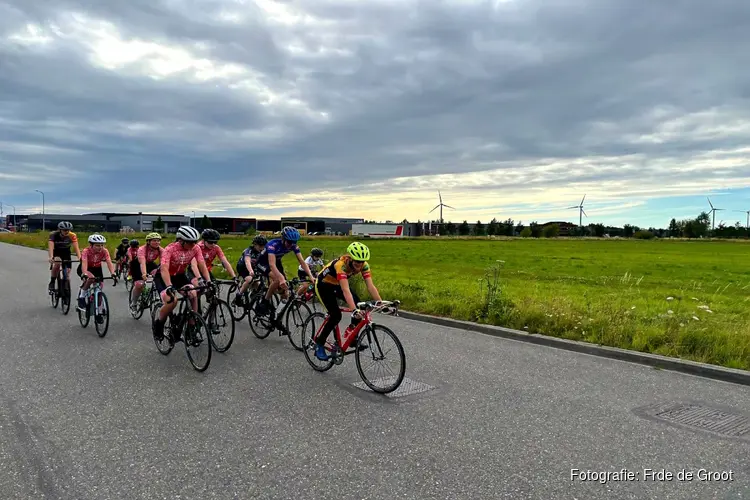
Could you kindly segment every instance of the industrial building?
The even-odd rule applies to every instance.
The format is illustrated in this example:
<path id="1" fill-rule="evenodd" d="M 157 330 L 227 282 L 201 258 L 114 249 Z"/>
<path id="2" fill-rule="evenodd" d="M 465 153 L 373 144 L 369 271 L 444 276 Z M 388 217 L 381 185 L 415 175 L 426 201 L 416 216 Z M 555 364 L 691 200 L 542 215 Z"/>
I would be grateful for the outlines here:
<path id="1" fill-rule="evenodd" d="M 211 228 L 222 234 L 244 234 L 251 229 L 256 229 L 257 221 L 255 218 L 225 217 L 207 217 Z M 195 218 L 190 218 L 190 225 L 199 229 L 203 229 L 204 219 L 203 217 L 197 217 Z"/>
<path id="2" fill-rule="evenodd" d="M 101 216 L 112 222 L 118 222 L 121 228 L 125 230 L 129 229 L 138 232 L 149 232 L 154 230 L 154 222 L 161 220 L 163 227 L 155 230 L 164 233 L 175 233 L 180 226 L 185 226 L 190 225 L 191 218 L 183 215 L 165 214 L 122 213 L 115 213 L 108 212 L 104 213 L 87 214 L 84 216 Z"/>
<path id="3" fill-rule="evenodd" d="M 360 236 L 378 238 L 395 238 L 416 236 L 420 236 L 420 223 L 379 223 L 353 224 L 351 232 L 352 236 Z"/>
<path id="4" fill-rule="evenodd" d="M 338 218 L 316 217 L 281 217 L 281 226 L 291 225 L 302 231 L 303 230 L 308 234 L 312 233 L 321 234 L 341 234 L 345 235 L 350 234 L 353 225 L 364 223 L 364 219 L 360 218 Z"/>
<path id="5" fill-rule="evenodd" d="M 31 214 L 23 218 L 16 216 L 18 226 L 24 231 L 28 231 L 47 230 L 52 231 L 56 230 L 59 222 L 64 221 L 68 221 L 72 223 L 74 227 L 74 231 L 116 232 L 120 230 L 121 222 L 110 220 L 105 216 L 98 214 L 75 215 L 67 214 Z"/>

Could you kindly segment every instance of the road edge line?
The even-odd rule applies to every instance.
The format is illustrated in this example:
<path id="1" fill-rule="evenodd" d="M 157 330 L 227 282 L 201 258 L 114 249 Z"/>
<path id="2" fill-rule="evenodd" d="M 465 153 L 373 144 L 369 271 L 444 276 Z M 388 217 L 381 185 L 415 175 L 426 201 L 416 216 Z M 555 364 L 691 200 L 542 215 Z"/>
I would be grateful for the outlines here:
<path id="1" fill-rule="evenodd" d="M 399 310 L 398 317 L 409 320 L 471 331 L 502 338 L 540 345 L 602 357 L 610 358 L 698 376 L 737 384 L 750 386 L 750 371 L 735 369 L 683 359 L 595 344 L 530 333 L 518 330 L 493 325 L 489 325 L 407 311 Z"/>

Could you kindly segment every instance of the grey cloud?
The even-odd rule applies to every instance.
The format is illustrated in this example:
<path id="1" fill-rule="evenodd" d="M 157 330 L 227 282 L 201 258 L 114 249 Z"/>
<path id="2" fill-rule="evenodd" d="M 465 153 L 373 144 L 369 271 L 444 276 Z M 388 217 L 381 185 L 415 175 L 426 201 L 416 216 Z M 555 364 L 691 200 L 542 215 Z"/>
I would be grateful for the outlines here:
<path id="1" fill-rule="evenodd" d="M 677 171 L 656 172 L 648 160 L 689 158 L 696 153 L 745 145 L 747 138 L 735 133 L 700 139 L 687 133 L 657 144 L 634 143 L 628 138 L 652 133 L 661 122 L 649 115 L 657 107 L 672 108 L 672 117 L 714 108 L 725 109 L 725 115 L 748 121 L 749 57 L 745 49 L 750 39 L 750 4 L 739 2 L 664 1 L 652 4 L 622 0 L 551 2 L 534 1 L 464 5 L 447 2 L 358 3 L 329 1 L 285 2 L 312 15 L 319 21 L 285 28 L 262 21 L 252 8 L 231 2 L 64 1 L 50 2 L 15 0 L 14 7 L 0 6 L 0 32 L 10 33 L 26 22 L 48 23 L 67 12 L 80 11 L 115 23 L 123 35 L 187 46 L 218 61 L 241 64 L 256 70 L 273 89 L 296 93 L 315 110 L 330 113 L 330 124 L 275 111 L 212 82 L 188 84 L 176 78 L 157 81 L 91 67 L 77 45 L 69 42 L 47 51 L 22 50 L 0 42 L 0 110 L 17 125 L 0 123 L 0 134 L 16 141 L 31 141 L 84 151 L 84 160 L 74 166 L 50 154 L 49 162 L 74 169 L 103 164 L 149 179 L 147 185 L 126 175 L 122 182 L 140 187 L 129 199 L 200 194 L 208 196 L 254 189 L 281 192 L 296 189 L 334 188 L 403 176 L 505 169 L 525 172 L 507 177 L 528 187 L 566 182 L 566 170 L 541 176 L 533 167 L 548 158 L 573 160 L 580 157 L 643 155 L 638 167 L 609 166 L 589 167 L 567 181 L 628 180 L 661 173 L 676 181 L 685 175 Z M 222 5 L 248 13 L 248 24 L 236 26 L 211 19 Z M 277 126 L 284 132 L 274 140 L 243 142 L 239 132 Z M 159 125 L 151 134 L 129 135 L 109 124 L 131 122 Z M 90 184 L 65 190 L 68 197 L 92 196 Z M 68 122 L 69 134 L 47 125 L 48 120 Z M 111 170 L 90 174 L 91 184 L 111 177 Z M 171 194 L 159 186 L 174 181 L 181 189 Z M 302 54 L 288 49 L 293 42 L 314 52 Z M 11 159 L 23 163 L 25 156 L 16 152 Z M 195 49 L 194 42 L 205 42 L 205 50 Z M 503 187 L 518 188 L 511 179 Z M 211 174 L 210 188 L 202 179 Z"/>

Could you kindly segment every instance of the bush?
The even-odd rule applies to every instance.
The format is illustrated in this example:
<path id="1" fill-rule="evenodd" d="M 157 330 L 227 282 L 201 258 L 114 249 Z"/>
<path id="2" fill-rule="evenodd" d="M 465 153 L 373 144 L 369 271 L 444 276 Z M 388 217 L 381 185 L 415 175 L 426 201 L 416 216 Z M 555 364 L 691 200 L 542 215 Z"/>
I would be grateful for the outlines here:
<path id="1" fill-rule="evenodd" d="M 652 232 L 645 230 L 639 230 L 633 234 L 633 237 L 637 239 L 644 239 L 649 240 L 654 238 L 655 236 Z"/>
<path id="2" fill-rule="evenodd" d="M 557 224 L 552 224 L 545 226 L 543 229 L 543 234 L 545 238 L 549 238 L 556 237 L 559 235 L 559 225 Z"/>
<path id="3" fill-rule="evenodd" d="M 523 229 L 520 234 L 521 237 L 527 238 L 532 236 L 532 231 L 530 227 L 527 227 Z"/>

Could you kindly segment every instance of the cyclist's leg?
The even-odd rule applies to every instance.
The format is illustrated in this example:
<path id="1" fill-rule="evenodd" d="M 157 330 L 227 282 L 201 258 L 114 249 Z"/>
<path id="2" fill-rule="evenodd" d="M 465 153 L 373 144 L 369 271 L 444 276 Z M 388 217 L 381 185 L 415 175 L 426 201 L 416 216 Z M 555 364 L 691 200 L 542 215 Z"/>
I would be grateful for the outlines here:
<path id="1" fill-rule="evenodd" d="M 140 264 L 137 260 L 133 260 L 130 264 L 129 271 L 133 279 L 133 283 L 134 283 L 130 306 L 133 307 L 137 304 L 141 293 L 145 284 L 144 277 L 141 272 Z"/>
<path id="2" fill-rule="evenodd" d="M 53 290 L 55 286 L 56 279 L 60 270 L 62 258 L 61 254 L 53 250 L 53 263 L 50 267 L 50 276 L 49 289 Z"/>
<path id="3" fill-rule="evenodd" d="M 326 310 L 328 314 L 326 321 L 316 341 L 318 348 L 316 352 L 325 354 L 323 347 L 330 334 L 339 323 L 342 318 L 342 314 L 338 304 L 336 290 L 337 286 L 318 282 L 316 284 L 316 292 L 321 303 Z"/>

